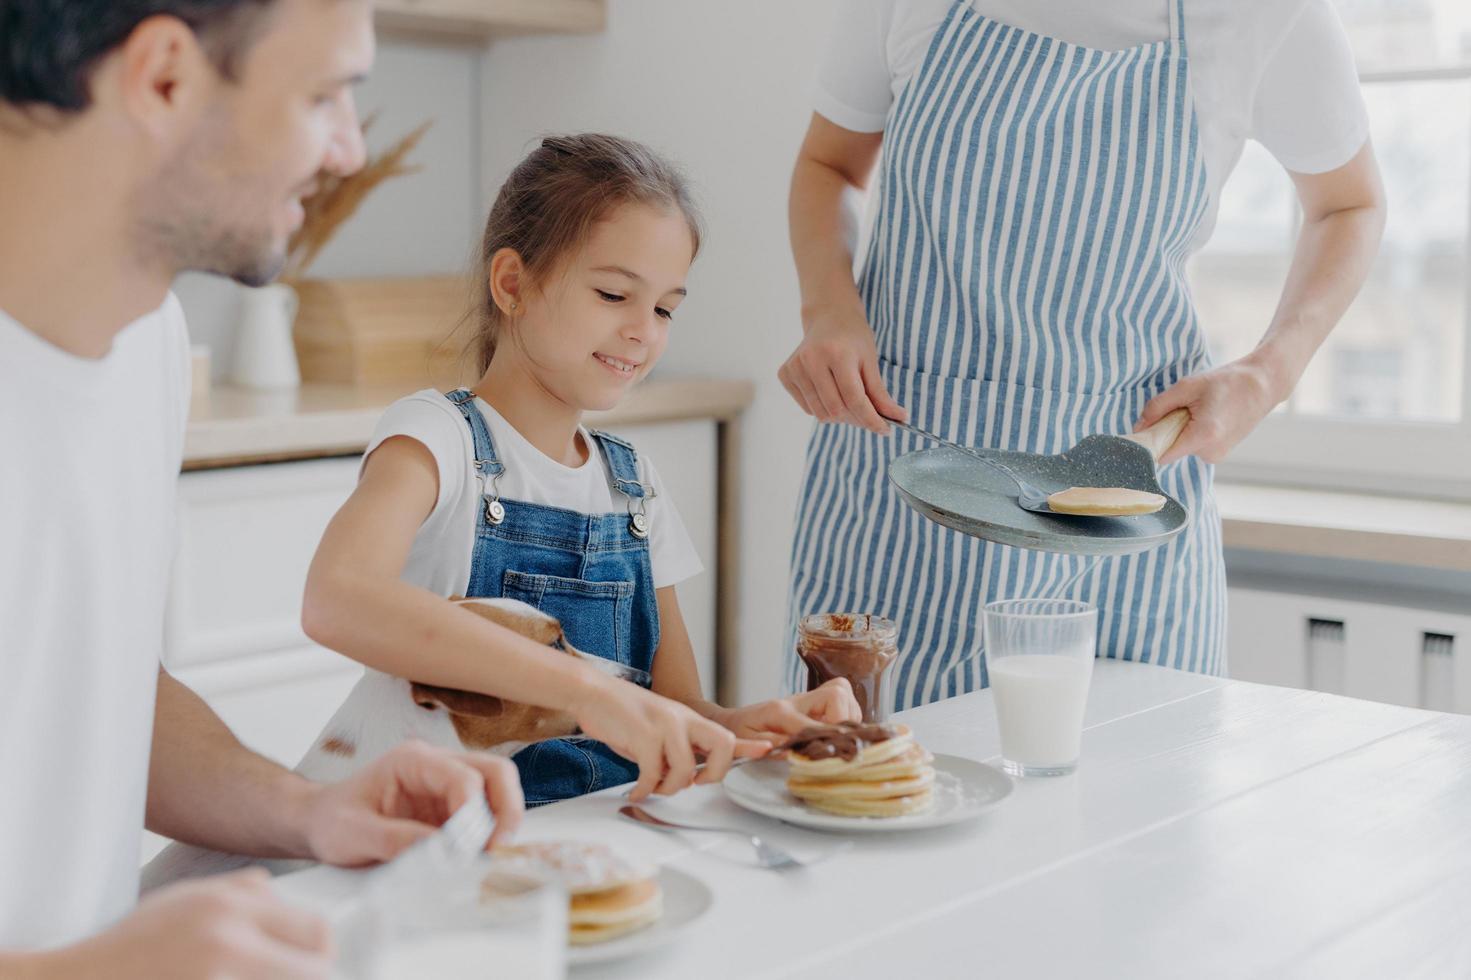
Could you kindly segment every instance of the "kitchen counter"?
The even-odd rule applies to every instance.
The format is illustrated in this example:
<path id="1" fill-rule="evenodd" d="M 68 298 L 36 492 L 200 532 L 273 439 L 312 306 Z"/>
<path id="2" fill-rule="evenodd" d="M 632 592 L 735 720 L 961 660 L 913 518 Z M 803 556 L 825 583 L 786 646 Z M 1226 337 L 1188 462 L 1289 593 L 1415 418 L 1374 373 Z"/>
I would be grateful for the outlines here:
<path id="1" fill-rule="evenodd" d="M 572 974 L 615 978 L 756 977 L 1184 977 L 1471 976 L 1471 936 L 1464 928 L 1471 840 L 1464 827 L 1471 799 L 1471 719 L 1119 662 L 1100 661 L 1093 677 L 1081 768 L 1073 777 L 1021 781 L 1009 801 L 972 824 L 935 832 L 856 835 L 852 848 L 797 872 L 757 870 L 744 843 L 708 835 L 661 835 L 617 819 L 618 789 L 541 809 L 529 814 L 520 839 L 598 839 L 697 876 L 715 892 L 715 907 L 667 950 Z M 900 714 L 930 750 L 995 761 L 999 749 L 992 696 L 987 690 Z M 650 808 L 673 819 L 749 828 L 793 849 L 834 841 L 738 810 L 717 787 L 698 787 Z M 277 888 L 291 900 L 330 910 L 361 886 L 362 873 L 320 868 L 277 880 Z"/>
<path id="2" fill-rule="evenodd" d="M 358 453 L 364 449 L 379 418 L 391 402 L 426 385 L 360 386 L 307 383 L 296 389 L 266 391 L 227 386 L 214 386 L 193 400 L 185 441 L 184 469 L 190 470 Z M 624 425 L 699 418 L 732 421 L 751 401 L 755 388 L 749 381 L 708 378 L 655 377 L 636 387 L 614 411 L 588 414 L 587 422 L 594 427 Z"/>

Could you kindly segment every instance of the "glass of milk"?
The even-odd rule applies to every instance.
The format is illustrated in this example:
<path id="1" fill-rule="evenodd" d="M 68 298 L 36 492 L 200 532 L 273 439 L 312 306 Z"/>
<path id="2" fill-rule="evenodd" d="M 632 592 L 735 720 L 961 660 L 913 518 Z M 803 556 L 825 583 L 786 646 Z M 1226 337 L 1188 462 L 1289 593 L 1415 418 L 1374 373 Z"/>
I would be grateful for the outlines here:
<path id="1" fill-rule="evenodd" d="M 1083 719 L 1096 649 L 1097 611 L 1090 603 L 1068 600 L 1019 599 L 989 603 L 984 610 L 984 655 L 998 718 L 1004 770 L 1015 776 L 1056 776 L 1075 771 L 1079 758 Z"/>
<path id="2" fill-rule="evenodd" d="M 432 872 L 394 878 L 373 889 L 370 935 L 351 975 L 373 980 L 429 980 L 433 978 L 515 978 L 523 980 L 561 980 L 566 976 L 567 896 L 558 884 L 535 876 L 494 870 L 484 858 L 471 865 L 435 868 Z"/>

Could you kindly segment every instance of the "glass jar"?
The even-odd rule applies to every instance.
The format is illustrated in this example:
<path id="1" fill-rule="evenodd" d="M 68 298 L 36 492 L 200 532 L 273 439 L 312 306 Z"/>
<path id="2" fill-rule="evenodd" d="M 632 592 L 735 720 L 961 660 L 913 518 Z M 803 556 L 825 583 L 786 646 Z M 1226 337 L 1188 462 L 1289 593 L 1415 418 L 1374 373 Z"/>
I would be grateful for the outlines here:
<path id="1" fill-rule="evenodd" d="M 420 980 L 427 977 L 514 978 L 518 980 L 563 980 L 566 969 L 568 896 L 557 882 L 524 873 L 508 873 L 498 868 L 491 855 L 481 855 L 466 865 L 454 865 L 445 860 L 409 868 L 393 863 L 377 871 L 356 911 L 337 927 L 345 975 L 366 980 Z"/>
<path id="2" fill-rule="evenodd" d="M 888 719 L 893 698 L 892 675 L 889 669 L 897 657 L 897 624 L 891 620 L 870 614 L 823 613 L 805 616 L 798 624 L 797 653 L 808 669 L 808 691 L 835 677 L 844 677 L 849 680 L 866 722 L 881 722 Z"/>

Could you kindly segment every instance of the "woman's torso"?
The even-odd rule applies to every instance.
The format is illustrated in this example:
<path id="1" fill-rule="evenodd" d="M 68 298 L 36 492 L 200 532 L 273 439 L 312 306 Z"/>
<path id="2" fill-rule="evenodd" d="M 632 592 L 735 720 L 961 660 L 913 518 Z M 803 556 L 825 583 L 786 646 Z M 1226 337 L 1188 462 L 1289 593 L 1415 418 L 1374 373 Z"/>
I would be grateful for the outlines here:
<path id="1" fill-rule="evenodd" d="M 1213 230 L 1222 188 L 1249 138 L 1263 143 L 1287 169 L 1303 172 L 1324 171 L 1347 161 L 1367 137 L 1367 123 L 1351 50 L 1329 0 L 1184 0 L 1182 25 L 1189 48 L 1189 100 L 1197 122 L 1208 204 L 1187 251 L 1201 248 Z M 843 127 L 876 132 L 924 59 L 932 37 L 956 0 L 856 0 L 843 5 L 818 74 L 815 109 Z M 1042 36 L 1108 52 L 1165 40 L 1170 36 L 1170 0 L 965 0 L 981 16 Z"/>

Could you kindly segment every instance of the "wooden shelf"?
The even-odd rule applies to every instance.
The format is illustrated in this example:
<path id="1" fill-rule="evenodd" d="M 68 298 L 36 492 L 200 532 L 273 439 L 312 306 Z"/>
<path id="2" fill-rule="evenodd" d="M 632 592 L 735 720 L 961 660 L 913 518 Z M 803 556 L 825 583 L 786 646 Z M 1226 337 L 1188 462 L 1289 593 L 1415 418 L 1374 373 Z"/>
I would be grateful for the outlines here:
<path id="1" fill-rule="evenodd" d="M 544 33 L 596 33 L 604 28 L 606 20 L 605 0 L 378 0 L 375 9 L 377 26 L 386 33 L 424 35 L 440 39 L 455 38 L 482 42 L 497 37 Z"/>

